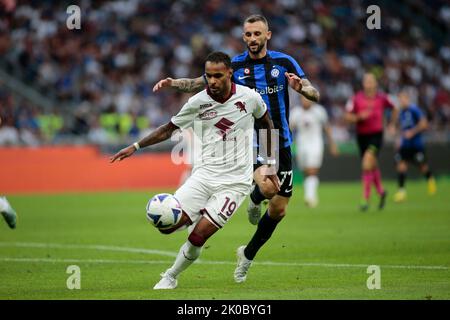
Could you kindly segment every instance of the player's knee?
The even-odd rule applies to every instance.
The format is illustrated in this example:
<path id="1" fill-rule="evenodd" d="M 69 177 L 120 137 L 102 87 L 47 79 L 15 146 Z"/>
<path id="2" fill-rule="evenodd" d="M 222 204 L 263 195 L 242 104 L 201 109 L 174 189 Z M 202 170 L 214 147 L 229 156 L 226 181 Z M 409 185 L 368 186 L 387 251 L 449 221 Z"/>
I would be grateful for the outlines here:
<path id="1" fill-rule="evenodd" d="M 306 168 L 304 174 L 305 172 L 305 176 L 316 176 L 318 175 L 318 171 L 320 171 L 316 168 Z"/>
<path id="2" fill-rule="evenodd" d="M 206 241 L 207 239 L 202 235 L 198 233 L 193 231 L 189 236 L 188 239 L 191 244 L 198 247 L 202 247 Z"/>
<path id="3" fill-rule="evenodd" d="M 407 167 L 406 163 L 402 162 L 398 163 L 397 167 L 397 171 L 401 172 L 405 172 L 407 171 Z"/>
<path id="4" fill-rule="evenodd" d="M 362 170 L 364 171 L 368 171 L 373 170 L 375 166 L 374 162 L 370 159 L 364 159 L 362 163 Z"/>

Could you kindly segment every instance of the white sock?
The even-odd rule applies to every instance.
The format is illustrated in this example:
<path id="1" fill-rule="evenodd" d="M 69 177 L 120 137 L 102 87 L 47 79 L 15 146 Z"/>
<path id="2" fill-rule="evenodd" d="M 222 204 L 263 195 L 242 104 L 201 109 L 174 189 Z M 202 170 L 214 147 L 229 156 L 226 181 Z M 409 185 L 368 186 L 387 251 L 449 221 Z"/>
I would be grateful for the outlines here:
<path id="1" fill-rule="evenodd" d="M 317 176 L 314 176 L 310 175 L 312 176 L 307 176 L 304 183 L 305 191 L 305 199 L 315 201 L 317 200 L 317 189 L 319 184 L 319 180 Z"/>
<path id="2" fill-rule="evenodd" d="M 202 247 L 198 247 L 193 245 L 187 240 L 181 247 L 179 252 L 172 267 L 166 271 L 175 278 L 183 271 L 189 267 L 200 255 Z"/>

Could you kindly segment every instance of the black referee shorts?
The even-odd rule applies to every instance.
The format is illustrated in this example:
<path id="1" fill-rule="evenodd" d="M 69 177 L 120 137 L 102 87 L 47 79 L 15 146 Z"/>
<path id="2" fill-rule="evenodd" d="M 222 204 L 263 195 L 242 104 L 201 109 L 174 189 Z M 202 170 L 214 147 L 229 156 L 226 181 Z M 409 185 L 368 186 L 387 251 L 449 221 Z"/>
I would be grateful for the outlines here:
<path id="1" fill-rule="evenodd" d="M 368 149 L 373 151 L 377 157 L 378 155 L 383 143 L 383 132 L 377 132 L 379 133 L 367 134 L 358 134 L 357 137 L 357 142 L 361 158 Z"/>

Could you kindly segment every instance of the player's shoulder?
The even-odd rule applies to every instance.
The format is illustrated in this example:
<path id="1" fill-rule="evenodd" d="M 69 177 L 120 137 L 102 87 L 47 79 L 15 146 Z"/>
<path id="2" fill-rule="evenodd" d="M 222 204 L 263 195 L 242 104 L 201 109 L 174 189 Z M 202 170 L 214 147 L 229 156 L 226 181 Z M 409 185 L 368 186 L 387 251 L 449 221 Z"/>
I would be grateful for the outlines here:
<path id="1" fill-rule="evenodd" d="M 392 99 L 393 100 L 391 96 L 387 93 L 383 91 L 378 91 L 376 97 L 383 100 L 388 102 L 391 103 L 392 103 Z"/>
<path id="2" fill-rule="evenodd" d="M 292 56 L 283 52 L 275 51 L 271 50 L 267 50 L 268 54 L 272 59 L 287 59 L 296 61 L 295 60 Z"/>
<path id="3" fill-rule="evenodd" d="M 363 90 L 360 90 L 356 92 L 353 97 L 355 98 L 353 99 L 360 99 L 365 97 L 365 94 Z"/>
<path id="4" fill-rule="evenodd" d="M 245 60 L 248 56 L 248 52 L 246 51 L 242 53 L 237 55 L 233 56 L 231 60 L 232 63 L 241 62 Z"/>
<path id="5" fill-rule="evenodd" d="M 206 102 L 207 102 L 213 99 L 207 94 L 207 90 L 205 89 L 201 91 L 192 96 L 188 99 L 187 103 L 194 107 Z"/>
<path id="6" fill-rule="evenodd" d="M 364 91 L 363 90 L 359 90 L 361 91 L 358 91 L 353 95 L 353 99 L 352 99 L 354 103 L 358 104 L 360 103 L 364 103 L 365 100 L 366 102 L 367 97 Z"/>
<path id="7" fill-rule="evenodd" d="M 317 111 L 318 112 L 326 112 L 326 110 L 324 106 L 320 104 L 316 103 L 315 102 L 312 106 L 313 110 Z"/>
<path id="8" fill-rule="evenodd" d="M 313 104 L 311 109 L 318 118 L 321 119 L 327 118 L 327 112 L 324 106 L 314 103 L 316 104 Z"/>
<path id="9" fill-rule="evenodd" d="M 376 97 L 381 98 L 387 98 L 388 95 L 383 91 L 379 90 L 378 92 L 377 90 Z"/>
<path id="10" fill-rule="evenodd" d="M 249 87 L 238 84 L 235 84 L 236 88 L 236 92 L 240 95 L 245 95 L 251 98 L 258 98 L 260 95 L 253 89 L 249 88 Z"/>
<path id="11" fill-rule="evenodd" d="M 413 112 L 418 114 L 422 114 L 423 113 L 421 108 L 417 105 L 415 104 L 411 104 L 409 107 L 409 109 Z"/>
<path id="12" fill-rule="evenodd" d="M 304 110 L 301 106 L 297 105 L 293 107 L 292 107 L 290 111 L 290 117 L 294 119 L 296 119 L 303 116 Z"/>

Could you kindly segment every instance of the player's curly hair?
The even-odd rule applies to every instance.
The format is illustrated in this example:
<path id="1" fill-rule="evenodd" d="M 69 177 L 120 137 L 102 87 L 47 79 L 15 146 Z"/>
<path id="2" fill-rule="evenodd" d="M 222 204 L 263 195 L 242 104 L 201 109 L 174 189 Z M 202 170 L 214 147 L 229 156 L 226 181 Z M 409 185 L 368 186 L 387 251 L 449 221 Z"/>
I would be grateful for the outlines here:
<path id="1" fill-rule="evenodd" d="M 209 61 L 209 62 L 218 63 L 223 63 L 227 68 L 231 68 L 231 60 L 230 56 L 223 52 L 217 51 L 213 52 L 211 52 L 207 57 L 205 61 L 205 63 Z"/>

